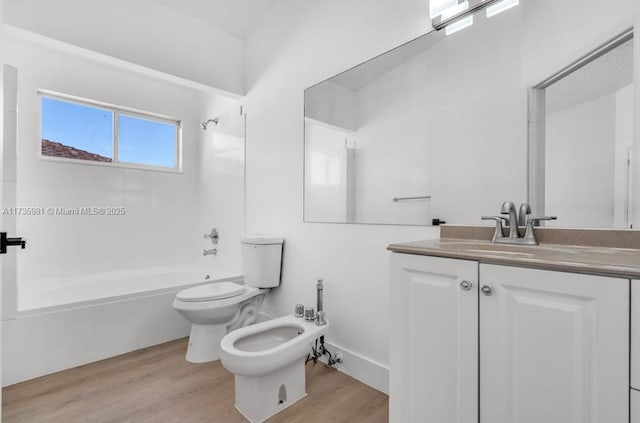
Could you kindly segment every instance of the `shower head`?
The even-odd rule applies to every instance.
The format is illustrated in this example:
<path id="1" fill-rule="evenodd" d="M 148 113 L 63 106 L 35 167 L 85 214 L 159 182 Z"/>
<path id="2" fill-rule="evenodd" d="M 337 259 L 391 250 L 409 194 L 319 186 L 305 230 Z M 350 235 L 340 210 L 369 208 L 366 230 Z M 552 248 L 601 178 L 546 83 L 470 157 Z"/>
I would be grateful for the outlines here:
<path id="1" fill-rule="evenodd" d="M 201 123 L 200 125 L 203 130 L 206 130 L 209 123 L 213 122 L 217 126 L 219 121 L 218 118 L 212 118 L 214 119 L 210 119 L 205 122 Z"/>

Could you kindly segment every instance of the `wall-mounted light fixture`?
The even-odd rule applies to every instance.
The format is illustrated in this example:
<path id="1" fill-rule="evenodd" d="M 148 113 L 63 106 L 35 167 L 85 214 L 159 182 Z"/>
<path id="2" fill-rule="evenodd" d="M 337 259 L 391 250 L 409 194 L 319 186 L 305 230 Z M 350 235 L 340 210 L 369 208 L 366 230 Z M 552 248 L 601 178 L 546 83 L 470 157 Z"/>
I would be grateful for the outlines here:
<path id="1" fill-rule="evenodd" d="M 487 17 L 490 17 L 509 9 L 519 4 L 519 0 L 430 0 L 429 5 L 431 19 L 434 29 L 439 30 L 446 28 L 446 34 L 449 35 L 468 27 L 473 24 L 473 15 L 481 10 L 486 9 Z"/>
<path id="2" fill-rule="evenodd" d="M 518 5 L 520 0 L 503 0 L 498 2 L 491 6 L 487 7 L 486 12 L 486 17 L 491 17 L 496 15 Z"/>

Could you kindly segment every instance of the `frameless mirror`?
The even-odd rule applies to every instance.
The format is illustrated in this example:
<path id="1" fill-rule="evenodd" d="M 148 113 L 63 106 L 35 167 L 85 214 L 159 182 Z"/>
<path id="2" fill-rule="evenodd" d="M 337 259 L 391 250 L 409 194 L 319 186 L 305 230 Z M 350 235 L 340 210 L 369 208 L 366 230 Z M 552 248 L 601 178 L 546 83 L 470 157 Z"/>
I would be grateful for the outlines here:
<path id="1" fill-rule="evenodd" d="M 495 12 L 473 11 L 473 26 L 458 25 L 425 35 L 305 90 L 304 173 L 304 222 L 430 225 L 442 221 L 455 224 L 479 224 L 481 215 L 496 215 L 504 201 L 530 202 L 535 215 L 558 215 L 557 226 L 570 227 L 629 228 L 640 219 L 640 195 L 632 196 L 634 179 L 639 179 L 640 170 L 632 169 L 631 150 L 640 140 L 633 104 L 640 104 L 640 90 L 633 86 L 633 76 L 640 72 L 639 58 L 634 56 L 632 30 L 624 31 L 619 18 L 608 18 L 609 36 L 601 32 L 602 16 L 595 12 L 600 6 L 569 0 L 562 2 L 521 2 L 519 6 L 504 10 L 497 1 Z M 564 22 L 567 10 L 572 10 L 572 18 L 585 24 L 575 28 L 553 23 Z M 616 33 L 622 34 L 597 48 Z M 490 2 L 474 1 L 475 6 Z"/>
<path id="2" fill-rule="evenodd" d="M 481 214 L 492 214 L 506 198 L 524 202 L 526 195 L 526 173 L 521 169 L 526 160 L 526 92 L 520 79 L 520 11 L 514 9 L 490 19 L 479 15 L 472 27 L 448 36 L 442 31 L 430 33 L 305 90 L 305 180 L 304 219 L 308 222 L 331 222 L 385 224 L 432 225 L 433 219 L 454 223 L 478 222 Z"/>
<path id="3" fill-rule="evenodd" d="M 631 228 L 632 155 L 634 123 L 634 87 L 633 32 L 627 31 L 549 78 L 531 90 L 531 121 L 534 126 L 530 137 L 534 150 L 531 166 L 535 170 L 531 178 L 533 198 L 532 202 L 540 213 L 557 215 L 559 220 L 551 225 L 565 226 L 568 221 L 575 227 L 610 228 Z"/>

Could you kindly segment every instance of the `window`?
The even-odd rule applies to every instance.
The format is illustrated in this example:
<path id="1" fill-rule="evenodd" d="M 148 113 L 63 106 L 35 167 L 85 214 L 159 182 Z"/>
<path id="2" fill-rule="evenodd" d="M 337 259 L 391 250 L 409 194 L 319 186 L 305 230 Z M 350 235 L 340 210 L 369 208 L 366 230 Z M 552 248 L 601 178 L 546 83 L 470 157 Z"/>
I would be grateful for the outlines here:
<path id="1" fill-rule="evenodd" d="M 45 93 L 40 93 L 40 106 L 41 156 L 47 158 L 78 160 L 116 166 L 180 170 L 180 121 L 172 119 L 98 103 Z"/>

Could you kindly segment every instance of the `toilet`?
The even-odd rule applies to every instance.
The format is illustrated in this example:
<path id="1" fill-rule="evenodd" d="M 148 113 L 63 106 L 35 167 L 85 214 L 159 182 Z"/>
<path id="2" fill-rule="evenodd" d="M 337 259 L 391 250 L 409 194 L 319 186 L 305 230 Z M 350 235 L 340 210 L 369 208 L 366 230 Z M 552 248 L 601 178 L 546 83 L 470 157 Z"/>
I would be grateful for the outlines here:
<path id="1" fill-rule="evenodd" d="M 235 390 L 236 408 L 252 423 L 262 422 L 306 396 L 305 383 L 305 360 L 316 340 L 328 332 L 329 324 L 319 326 L 313 321 L 309 321 L 289 315 L 236 330 L 227 334 L 221 341 L 220 359 L 223 366 L 235 376 Z"/>
<path id="2" fill-rule="evenodd" d="M 220 341 L 230 331 L 256 323 L 260 306 L 269 289 L 280 285 L 280 280 L 283 238 L 260 236 L 246 236 L 240 238 L 243 262 L 244 284 L 228 281 L 215 282 L 196 286 L 179 292 L 174 299 L 173 306 L 176 311 L 191 323 L 191 328 L 186 356 L 186 360 L 193 363 L 200 363 L 218 360 L 220 355 Z"/>

